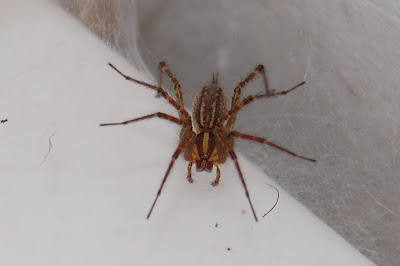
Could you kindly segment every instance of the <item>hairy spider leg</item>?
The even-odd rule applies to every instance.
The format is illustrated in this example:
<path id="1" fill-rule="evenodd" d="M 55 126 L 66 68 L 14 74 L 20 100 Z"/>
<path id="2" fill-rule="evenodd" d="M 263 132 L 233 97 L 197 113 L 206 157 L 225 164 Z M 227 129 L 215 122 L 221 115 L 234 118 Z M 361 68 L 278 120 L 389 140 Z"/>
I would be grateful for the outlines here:
<path id="1" fill-rule="evenodd" d="M 218 122 L 221 123 L 225 121 L 227 119 L 232 115 L 237 112 L 245 106 L 249 104 L 256 99 L 272 97 L 277 96 L 284 95 L 300 87 L 306 83 L 307 82 L 303 81 L 295 86 L 288 90 L 277 92 L 262 94 L 255 95 L 251 95 L 247 97 L 234 107 L 229 110 L 229 111 L 219 118 Z"/>
<path id="2" fill-rule="evenodd" d="M 190 183 L 193 183 L 192 172 L 192 167 L 193 163 L 191 160 L 188 165 L 188 173 L 187 178 Z"/>
<path id="3" fill-rule="evenodd" d="M 106 126 L 121 125 L 125 125 L 130 123 L 135 122 L 142 120 L 148 119 L 156 117 L 170 121 L 180 125 L 184 124 L 183 123 L 183 122 L 177 118 L 172 116 L 171 115 L 160 112 L 155 113 L 151 114 L 148 115 L 133 119 L 124 121 L 122 122 L 104 123 L 100 124 L 100 126 Z"/>
<path id="4" fill-rule="evenodd" d="M 221 177 L 221 173 L 220 168 L 218 164 L 213 164 L 216 166 L 217 170 L 217 175 L 215 180 L 211 183 L 213 186 L 217 186 L 219 183 L 219 181 Z"/>
<path id="5" fill-rule="evenodd" d="M 171 70 L 169 68 L 167 64 L 163 61 L 159 63 L 159 87 L 162 87 L 162 80 L 163 74 L 166 74 L 169 78 L 171 82 L 174 86 L 174 89 L 177 100 L 177 103 L 183 106 L 184 105 L 182 89 L 180 84 L 179 82 L 173 74 Z"/>
<path id="6" fill-rule="evenodd" d="M 224 121 L 229 117 L 227 126 L 233 127 L 233 124 L 229 125 L 231 115 L 236 115 L 237 112 L 245 106 L 251 103 L 253 100 L 257 99 L 270 97 L 284 95 L 296 89 L 305 84 L 305 80 L 288 90 L 274 93 L 269 93 L 257 95 L 251 95 L 247 97 L 241 102 L 231 106 L 234 106 L 226 114 L 220 117 L 220 122 Z M 293 156 L 306 160 L 313 162 L 316 162 L 316 160 L 311 158 L 306 157 L 302 155 L 297 154 L 293 152 L 274 143 L 262 138 L 250 135 L 244 134 L 240 132 L 235 131 L 231 131 L 230 134 L 235 137 L 246 139 L 250 140 L 269 145 L 284 152 L 291 154 Z M 249 77 L 252 75 L 250 73 Z M 242 86 L 238 86 L 239 88 Z"/>
<path id="7" fill-rule="evenodd" d="M 236 131 L 231 131 L 230 134 L 231 136 L 235 137 L 249 140 L 257 142 L 264 144 L 266 144 L 282 151 L 290 154 L 295 157 L 296 157 L 313 162 L 316 162 L 316 160 L 311 158 L 306 157 L 302 155 L 300 155 L 289 150 L 271 142 L 269 140 L 251 135 L 244 134 L 240 132 Z"/>
<path id="8" fill-rule="evenodd" d="M 223 136 L 218 136 L 218 138 L 221 142 L 226 150 L 227 150 L 235 165 L 239 175 L 241 181 L 245 191 L 245 194 L 248 200 L 250 206 L 253 213 L 254 218 L 257 223 L 258 221 L 258 219 L 254 208 L 251 200 L 249 191 L 248 190 L 247 185 L 246 183 L 240 167 L 236 154 L 233 149 L 233 146 L 229 144 L 229 142 L 227 138 Z"/>
<path id="9" fill-rule="evenodd" d="M 153 203 L 147 216 L 147 219 L 149 219 L 155 205 L 159 197 L 160 196 L 165 183 L 176 160 L 178 157 L 182 152 L 190 141 L 196 136 L 194 132 L 192 131 L 191 133 L 187 135 L 183 141 L 182 140 L 174 153 L 173 152 L 172 158 L 165 174 L 158 191 L 156 195 L 156 197 Z"/>
<path id="10" fill-rule="evenodd" d="M 235 87 L 233 97 L 232 95 L 231 109 L 234 109 L 239 103 L 240 98 L 242 90 L 247 84 L 257 76 L 257 74 L 261 74 L 263 78 L 263 82 L 265 86 L 266 94 L 270 94 L 272 93 L 269 89 L 266 70 L 264 66 L 260 64 L 245 78 Z M 226 127 L 230 132 L 232 130 L 235 122 L 236 121 L 237 113 L 232 113 L 232 114 L 229 118 Z"/>
<path id="11" fill-rule="evenodd" d="M 138 80 L 126 75 L 123 73 L 112 64 L 108 63 L 109 66 L 126 79 L 131 81 L 149 88 L 155 90 L 160 93 L 160 95 L 164 97 L 167 101 L 179 111 L 180 115 L 180 117 L 184 117 L 186 121 L 191 121 L 191 117 L 189 113 L 185 110 L 184 106 L 176 102 L 163 88 L 152 85 L 142 81 Z"/>

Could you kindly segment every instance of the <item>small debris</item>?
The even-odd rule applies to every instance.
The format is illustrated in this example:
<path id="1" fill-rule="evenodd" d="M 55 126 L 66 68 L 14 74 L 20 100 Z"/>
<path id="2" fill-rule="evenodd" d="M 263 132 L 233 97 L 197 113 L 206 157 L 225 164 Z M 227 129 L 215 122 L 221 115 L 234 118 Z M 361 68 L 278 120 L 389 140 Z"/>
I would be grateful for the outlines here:
<path id="1" fill-rule="evenodd" d="M 9 119 L 5 119 L 0 121 L 2 123 L 6 123 L 8 120 Z"/>
<path id="2" fill-rule="evenodd" d="M 242 212 L 240 213 L 244 215 L 246 212 L 246 210 L 242 209 L 241 211 Z"/>
<path id="3" fill-rule="evenodd" d="M 230 249 L 228 246 L 227 251 L 231 251 L 231 247 Z"/>
<path id="4" fill-rule="evenodd" d="M 48 150 L 43 159 L 42 165 L 44 163 L 45 163 L 47 158 L 50 154 L 53 147 L 52 138 L 56 133 L 55 128 L 55 121 L 53 121 L 53 122 L 50 126 L 50 130 L 54 132 L 49 136 L 48 141 Z"/>
<path id="5" fill-rule="evenodd" d="M 216 222 L 215 227 L 218 227 L 218 223 L 217 224 Z"/>

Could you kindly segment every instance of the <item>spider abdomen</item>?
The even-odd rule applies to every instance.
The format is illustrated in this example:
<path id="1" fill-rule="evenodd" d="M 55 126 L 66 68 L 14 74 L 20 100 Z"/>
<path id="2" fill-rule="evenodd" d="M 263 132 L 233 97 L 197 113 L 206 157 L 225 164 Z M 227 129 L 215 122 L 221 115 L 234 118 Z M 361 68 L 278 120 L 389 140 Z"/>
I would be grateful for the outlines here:
<path id="1" fill-rule="evenodd" d="M 210 131 L 214 129 L 218 124 L 218 120 L 223 114 L 227 112 L 227 98 L 225 93 L 219 84 L 211 84 L 200 89 L 194 99 L 192 113 L 193 122 L 195 129 L 199 132 L 206 131 Z"/>

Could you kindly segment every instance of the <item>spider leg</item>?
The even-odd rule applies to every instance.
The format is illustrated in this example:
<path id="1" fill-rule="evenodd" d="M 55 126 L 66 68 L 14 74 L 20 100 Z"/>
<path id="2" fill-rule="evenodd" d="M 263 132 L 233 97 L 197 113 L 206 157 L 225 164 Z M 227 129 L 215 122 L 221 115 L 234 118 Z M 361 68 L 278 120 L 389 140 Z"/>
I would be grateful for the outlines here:
<path id="1" fill-rule="evenodd" d="M 162 87 L 162 78 L 163 74 L 166 74 L 169 78 L 171 82 L 174 86 L 174 89 L 178 104 L 179 104 L 183 106 L 184 105 L 183 98 L 182 90 L 181 86 L 179 82 L 173 74 L 166 63 L 163 61 L 159 63 L 159 86 Z"/>
<path id="2" fill-rule="evenodd" d="M 300 87 L 306 83 L 305 81 L 304 81 L 287 90 L 278 92 L 270 93 L 255 95 L 251 95 L 247 97 L 234 107 L 230 109 L 230 110 L 219 118 L 218 122 L 221 123 L 232 116 L 234 114 L 245 106 L 249 104 L 256 99 L 272 97 L 277 96 L 284 95 Z"/>
<path id="3" fill-rule="evenodd" d="M 235 152 L 234 153 L 233 147 L 234 146 L 230 145 L 228 139 L 224 136 L 219 136 L 218 139 L 220 140 L 224 147 L 228 152 L 234 162 L 235 165 L 239 175 L 241 181 L 245 191 L 246 196 L 248 200 L 250 206 L 253 213 L 254 218 L 258 223 L 258 219 L 254 208 L 252 203 L 248 189 L 244 178 Z"/>
<path id="4" fill-rule="evenodd" d="M 109 66 L 126 79 L 141 85 L 149 88 L 155 90 L 160 93 L 162 97 L 163 97 L 173 106 L 179 111 L 181 117 L 186 118 L 184 119 L 192 121 L 191 120 L 190 114 L 185 110 L 184 105 L 176 102 L 165 90 L 160 87 L 155 86 L 145 82 L 132 78 L 128 76 L 123 73 L 113 65 L 110 63 L 108 63 Z"/>
<path id="5" fill-rule="evenodd" d="M 254 219 L 255 217 L 256 222 L 258 222 L 258 219 L 254 208 L 252 202 L 250 198 L 250 195 L 244 178 L 236 155 L 234 151 L 230 149 L 229 153 L 234 162 L 240 177 L 242 183 L 245 190 L 245 193 L 253 213 Z"/>
<path id="6" fill-rule="evenodd" d="M 217 168 L 217 176 L 215 180 L 211 183 L 213 186 L 217 186 L 219 184 L 220 176 L 221 178 L 221 173 L 220 168 L 218 164 L 215 164 L 215 165 Z"/>
<path id="7" fill-rule="evenodd" d="M 260 64 L 245 78 L 240 82 L 238 84 L 235 88 L 234 91 L 234 95 L 232 96 L 231 109 L 235 108 L 239 103 L 240 98 L 242 90 L 249 82 L 255 78 L 257 74 L 261 74 L 262 76 L 266 91 L 266 94 L 270 94 L 272 93 L 269 89 L 268 81 L 267 78 L 267 74 L 264 66 Z M 232 130 L 234 124 L 236 119 L 237 114 L 236 113 L 232 113 L 227 123 L 227 127 L 229 131 Z"/>
<path id="8" fill-rule="evenodd" d="M 187 178 L 190 183 L 193 183 L 192 172 L 192 166 L 193 162 L 191 160 L 188 165 L 188 173 Z"/>
<path id="9" fill-rule="evenodd" d="M 155 117 L 162 118 L 180 125 L 184 124 L 183 123 L 183 121 L 179 120 L 179 119 L 167 114 L 161 112 L 157 112 L 157 113 L 150 114 L 148 115 L 133 119 L 121 122 L 109 123 L 103 123 L 99 125 L 102 126 L 106 126 L 121 125 L 125 125 L 130 123 L 139 121 L 152 118 Z"/>
<path id="10" fill-rule="evenodd" d="M 316 162 L 316 160 L 311 158 L 306 157 L 295 153 L 289 150 L 271 142 L 266 139 L 250 135 L 244 134 L 240 132 L 236 131 L 233 131 L 229 133 L 231 136 L 245 139 L 258 142 L 261 143 L 266 144 L 282 151 L 290 154 L 295 157 L 296 157 L 313 162 Z"/>
<path id="11" fill-rule="evenodd" d="M 164 185 L 175 162 L 178 157 L 182 152 L 195 135 L 196 134 L 192 131 L 182 140 L 172 156 L 172 158 L 165 174 L 158 191 L 156 195 L 156 197 L 153 203 L 147 216 L 147 219 L 149 219 L 155 205 L 159 197 L 160 196 Z"/>

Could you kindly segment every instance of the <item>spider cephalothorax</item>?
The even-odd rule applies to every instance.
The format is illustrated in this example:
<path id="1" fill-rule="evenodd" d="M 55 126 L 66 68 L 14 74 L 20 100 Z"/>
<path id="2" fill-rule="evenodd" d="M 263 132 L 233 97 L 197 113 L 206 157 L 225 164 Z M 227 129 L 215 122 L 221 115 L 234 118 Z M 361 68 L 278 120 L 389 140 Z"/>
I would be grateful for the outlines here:
<path id="1" fill-rule="evenodd" d="M 214 166 L 217 168 L 217 175 L 212 185 L 218 185 L 221 175 L 219 164 L 225 163 L 228 156 L 234 161 L 236 167 L 246 195 L 256 221 L 258 221 L 236 154 L 233 147 L 235 138 L 241 138 L 250 140 L 269 145 L 299 158 L 310 161 L 315 162 L 315 160 L 292 152 L 263 138 L 245 134 L 234 130 L 233 129 L 238 111 L 251 102 L 256 99 L 283 95 L 305 84 L 305 81 L 288 90 L 279 92 L 273 92 L 269 90 L 266 73 L 263 65 L 259 65 L 244 79 L 235 88 L 230 107 L 228 107 L 228 100 L 226 95 L 219 82 L 219 78 L 218 73 L 214 73 L 211 83 L 199 90 L 193 101 L 192 116 L 187 112 L 184 106 L 182 91 L 181 87 L 178 81 L 169 69 L 165 62 L 160 63 L 159 85 L 155 86 L 132 78 L 124 74 L 111 64 L 110 66 L 126 79 L 155 90 L 179 111 L 179 118 L 170 115 L 165 113 L 158 112 L 134 119 L 122 122 L 100 124 L 100 126 L 123 125 L 130 123 L 155 117 L 157 117 L 171 121 L 182 126 L 179 145 L 173 154 L 171 161 L 168 167 L 154 201 L 147 216 L 149 218 L 156 203 L 161 193 L 168 176 L 178 156 L 182 153 L 185 160 L 189 162 L 188 167 L 188 173 L 187 177 L 189 182 L 193 182 L 192 175 L 192 165 L 196 163 L 196 170 L 211 172 Z M 262 74 L 266 92 L 264 94 L 252 95 L 247 97 L 240 101 L 241 91 L 244 86 L 258 74 Z M 162 87 L 162 81 L 163 73 L 167 75 L 174 86 L 175 95 L 175 99 L 170 96 Z"/>

